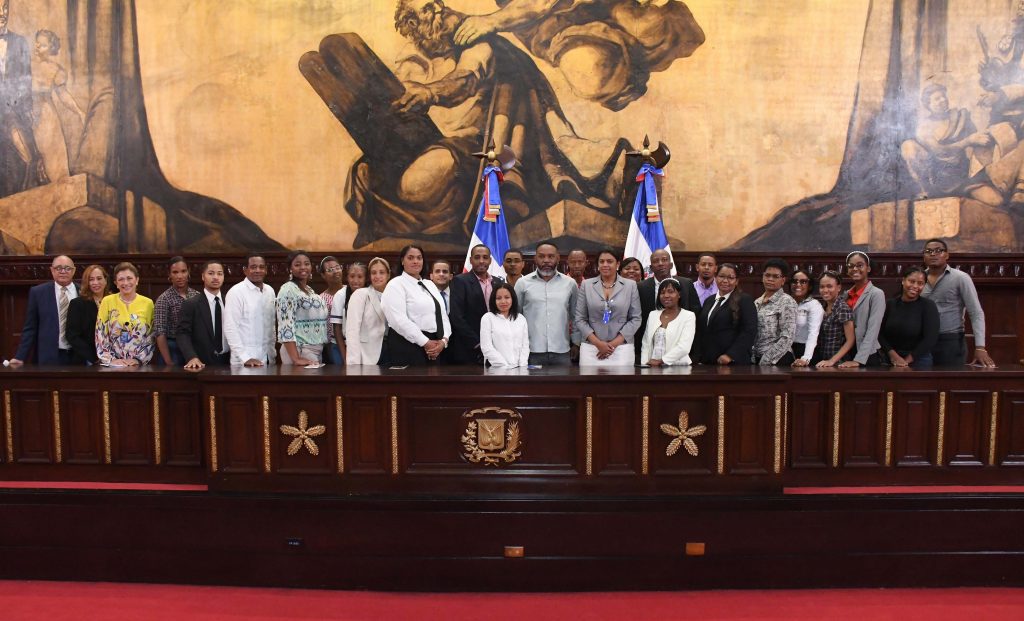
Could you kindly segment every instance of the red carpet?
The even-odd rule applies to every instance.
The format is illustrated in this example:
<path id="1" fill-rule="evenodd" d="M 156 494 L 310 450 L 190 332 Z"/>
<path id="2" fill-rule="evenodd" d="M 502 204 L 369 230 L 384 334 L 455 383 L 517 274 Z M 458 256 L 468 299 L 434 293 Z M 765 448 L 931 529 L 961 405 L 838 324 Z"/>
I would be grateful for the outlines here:
<path id="1" fill-rule="evenodd" d="M 1024 486 L 1005 485 L 1001 486 L 891 486 L 803 487 L 784 487 L 784 495 L 816 495 L 839 494 L 847 495 L 868 494 L 934 494 L 953 493 L 957 494 L 968 493 L 1024 493 Z"/>
<path id="2" fill-rule="evenodd" d="M 395 594 L 391 593 L 88 583 L 0 581 L 0 617 L 5 621 L 39 620 L 54 621 L 128 620 L 177 621 L 311 619 L 428 621 L 478 618 L 488 621 L 563 621 L 707 619 L 736 620 L 858 620 L 927 621 L 1024 619 L 1024 589 L 985 588 L 924 590 L 903 589 L 883 590 L 723 591 L 632 593 L 506 594 Z"/>
<path id="3" fill-rule="evenodd" d="M 198 491 L 205 492 L 209 490 L 207 485 L 170 484 L 148 483 L 105 482 L 77 481 L 66 482 L 44 481 L 0 481 L 0 489 L 51 489 L 106 490 L 149 491 Z"/>

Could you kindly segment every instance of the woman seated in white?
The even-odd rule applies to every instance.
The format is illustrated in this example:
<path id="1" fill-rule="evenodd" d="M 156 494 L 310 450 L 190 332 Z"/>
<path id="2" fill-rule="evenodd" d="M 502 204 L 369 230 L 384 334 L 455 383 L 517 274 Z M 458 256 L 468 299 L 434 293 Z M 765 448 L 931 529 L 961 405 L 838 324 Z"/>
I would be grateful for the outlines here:
<path id="1" fill-rule="evenodd" d="M 480 330 L 480 347 L 486 361 L 491 367 L 506 368 L 527 367 L 530 349 L 527 321 L 525 317 L 519 313 L 519 306 L 513 287 L 506 283 L 501 283 L 493 288 L 489 302 L 489 313 L 482 316 Z"/>
<path id="2" fill-rule="evenodd" d="M 646 329 L 642 339 L 641 364 L 654 367 L 663 366 L 691 365 L 689 354 L 695 333 L 696 319 L 694 313 L 680 307 L 680 302 L 682 291 L 680 283 L 671 277 L 660 282 L 657 299 L 660 310 L 652 311 L 649 315 Z"/>

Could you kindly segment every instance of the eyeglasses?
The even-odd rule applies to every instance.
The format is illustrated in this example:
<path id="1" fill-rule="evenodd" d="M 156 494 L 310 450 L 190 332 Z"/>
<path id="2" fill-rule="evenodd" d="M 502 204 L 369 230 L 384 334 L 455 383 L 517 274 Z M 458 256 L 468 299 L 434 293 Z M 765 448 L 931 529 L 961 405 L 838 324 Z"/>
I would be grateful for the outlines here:
<path id="1" fill-rule="evenodd" d="M 785 277 L 781 274 L 768 273 L 764 273 L 763 276 L 764 279 L 772 280 L 776 280 L 784 278 Z"/>
<path id="2" fill-rule="evenodd" d="M 716 276 L 718 277 L 717 278 L 727 281 L 734 281 L 738 279 L 737 276 L 729 276 L 720 274 Z"/>
<path id="3" fill-rule="evenodd" d="M 946 252 L 946 248 L 925 248 L 923 252 L 926 255 L 936 255 L 941 254 Z"/>
<path id="4" fill-rule="evenodd" d="M 805 285 L 809 284 L 810 281 L 807 279 L 795 279 L 790 282 L 795 285 Z"/>
<path id="5" fill-rule="evenodd" d="M 868 265 L 865 263 L 849 263 L 845 266 L 848 270 L 861 269 L 865 269 Z"/>
<path id="6" fill-rule="evenodd" d="M 76 268 L 73 266 L 69 266 L 61 265 L 59 266 L 51 266 L 51 269 L 60 273 L 64 273 L 73 272 Z"/>

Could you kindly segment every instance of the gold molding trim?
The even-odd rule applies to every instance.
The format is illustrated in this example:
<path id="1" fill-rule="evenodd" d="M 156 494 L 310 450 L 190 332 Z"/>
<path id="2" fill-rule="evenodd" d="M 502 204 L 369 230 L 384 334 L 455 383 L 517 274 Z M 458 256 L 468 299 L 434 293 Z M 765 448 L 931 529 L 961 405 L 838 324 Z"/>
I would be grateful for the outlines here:
<path id="1" fill-rule="evenodd" d="M 642 397 L 642 427 L 641 450 L 641 475 L 649 475 L 649 415 L 650 397 L 646 395 Z"/>
<path id="2" fill-rule="evenodd" d="M 718 399 L 718 420 L 717 443 L 717 472 L 719 475 L 724 474 L 724 457 L 725 435 L 725 396 L 719 394 Z"/>
<path id="3" fill-rule="evenodd" d="M 593 473 L 593 398 L 588 396 L 586 399 L 586 444 L 585 467 L 585 474 L 590 477 Z"/>
<path id="4" fill-rule="evenodd" d="M 160 399 L 159 392 L 155 391 L 152 394 L 153 425 L 154 441 L 154 461 L 156 465 L 160 465 L 162 460 L 160 407 L 159 400 Z"/>
<path id="5" fill-rule="evenodd" d="M 216 415 L 215 396 L 210 395 L 208 402 L 208 406 L 210 429 L 210 466 L 211 472 L 218 472 L 218 452 L 216 426 Z"/>
<path id="6" fill-rule="evenodd" d="M 937 443 L 936 466 L 943 467 L 944 455 L 944 429 L 946 409 L 946 392 L 942 391 L 939 395 L 939 411 L 937 437 Z"/>
<path id="7" fill-rule="evenodd" d="M 839 392 L 833 392 L 833 453 L 832 464 L 833 468 L 838 468 L 839 464 L 840 419 L 841 401 L 841 396 Z"/>
<path id="8" fill-rule="evenodd" d="M 12 406 L 11 405 L 11 390 L 4 390 L 4 413 L 6 436 L 6 450 L 7 460 L 9 463 L 14 461 L 13 444 Z"/>
<path id="9" fill-rule="evenodd" d="M 990 466 L 996 466 L 996 447 L 999 393 L 993 390 L 991 402 L 991 411 L 989 435 L 989 458 L 988 462 Z"/>
<path id="10" fill-rule="evenodd" d="M 688 413 L 685 409 L 678 414 L 678 427 L 667 424 L 661 424 L 660 429 L 662 433 L 673 439 L 668 443 L 665 454 L 670 457 L 676 454 L 681 446 L 692 456 L 696 458 L 699 454 L 699 448 L 696 443 L 695 438 L 702 436 L 706 430 L 706 425 L 689 426 Z"/>
<path id="11" fill-rule="evenodd" d="M 337 474 L 344 474 L 344 455 L 343 398 L 340 396 L 336 396 L 335 403 L 337 446 Z"/>
<path id="12" fill-rule="evenodd" d="M 397 413 L 398 401 L 397 396 L 391 396 L 390 405 L 391 431 L 392 475 L 399 475 L 398 448 L 398 418 Z"/>
<path id="13" fill-rule="evenodd" d="M 322 424 L 309 427 L 308 413 L 304 410 L 300 410 L 296 426 L 282 424 L 279 429 L 282 434 L 292 439 L 286 452 L 289 457 L 298 454 L 303 447 L 313 456 L 319 456 L 319 447 L 314 438 L 326 434 L 326 426 Z M 269 472 L 269 461 L 267 461 L 267 472 Z M 269 408 L 264 415 L 268 416 Z"/>
<path id="14" fill-rule="evenodd" d="M 892 465 L 892 436 L 894 408 L 894 392 L 888 391 L 886 397 L 886 412 L 885 435 L 885 466 L 888 467 Z"/>
<path id="15" fill-rule="evenodd" d="M 774 474 L 781 474 L 781 438 L 782 416 L 782 395 L 775 395 L 774 422 Z"/>
<path id="16" fill-rule="evenodd" d="M 108 390 L 102 393 L 103 432 L 104 446 L 104 459 L 106 464 L 112 464 L 111 449 L 111 434 L 110 417 L 109 394 Z"/>
<path id="17" fill-rule="evenodd" d="M 271 451 L 269 403 L 269 397 L 265 395 L 261 398 L 262 404 L 263 432 L 263 465 L 265 473 L 271 473 Z"/>
<path id="18" fill-rule="evenodd" d="M 783 393 L 783 405 L 782 438 L 782 457 L 783 463 L 788 463 L 788 420 L 790 416 L 788 404 L 788 392 Z"/>
<path id="19" fill-rule="evenodd" d="M 62 443 L 60 419 L 60 406 L 59 391 L 52 391 L 53 415 L 53 429 L 55 445 L 55 459 L 56 463 L 62 463 Z"/>

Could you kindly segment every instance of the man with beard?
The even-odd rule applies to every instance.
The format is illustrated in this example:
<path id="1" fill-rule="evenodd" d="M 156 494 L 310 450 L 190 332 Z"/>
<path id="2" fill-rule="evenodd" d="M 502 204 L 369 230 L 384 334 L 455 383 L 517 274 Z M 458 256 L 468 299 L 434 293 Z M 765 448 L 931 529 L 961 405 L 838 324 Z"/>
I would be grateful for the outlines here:
<path id="1" fill-rule="evenodd" d="M 529 365 L 569 366 L 571 346 L 578 347 L 579 341 L 570 336 L 571 319 L 575 310 L 578 287 L 572 278 L 558 272 L 556 268 L 560 260 L 558 248 L 551 241 L 537 245 L 534 261 L 536 269 L 516 282 L 515 290 L 523 315 L 527 318 L 530 346 Z"/>
<path id="2" fill-rule="evenodd" d="M 394 79 L 357 35 L 331 35 L 322 42 L 320 52 L 307 53 L 299 67 L 364 151 L 352 167 L 347 184 L 345 208 L 359 225 L 354 247 L 361 247 L 383 238 L 417 238 L 459 244 L 470 234 L 478 201 L 474 199 L 480 187 L 479 162 L 470 155 L 490 143 L 511 145 L 521 165 L 505 173 L 502 189 L 504 212 L 510 230 L 531 216 L 568 201 L 582 209 L 595 209 L 619 218 L 622 164 L 629 143 L 620 139 L 599 174 L 585 178 L 556 143 L 551 126 L 561 124 L 560 134 L 575 135 L 551 86 L 529 55 L 498 34 L 488 34 L 460 47 L 453 35 L 466 16 L 445 6 L 440 0 L 400 0 L 395 15 L 396 30 L 411 42 L 398 61 Z M 367 116 L 353 113 L 366 105 L 367 114 L 381 116 L 388 103 L 392 105 L 388 118 L 367 123 Z M 398 131 L 399 124 L 414 121 L 416 132 Z"/>
<path id="3" fill-rule="evenodd" d="M 26 39 L 8 30 L 10 11 L 9 0 L 1 0 L 0 5 L 0 197 L 7 196 L 48 182 L 35 141 L 32 129 L 32 82 L 30 49 Z"/>

